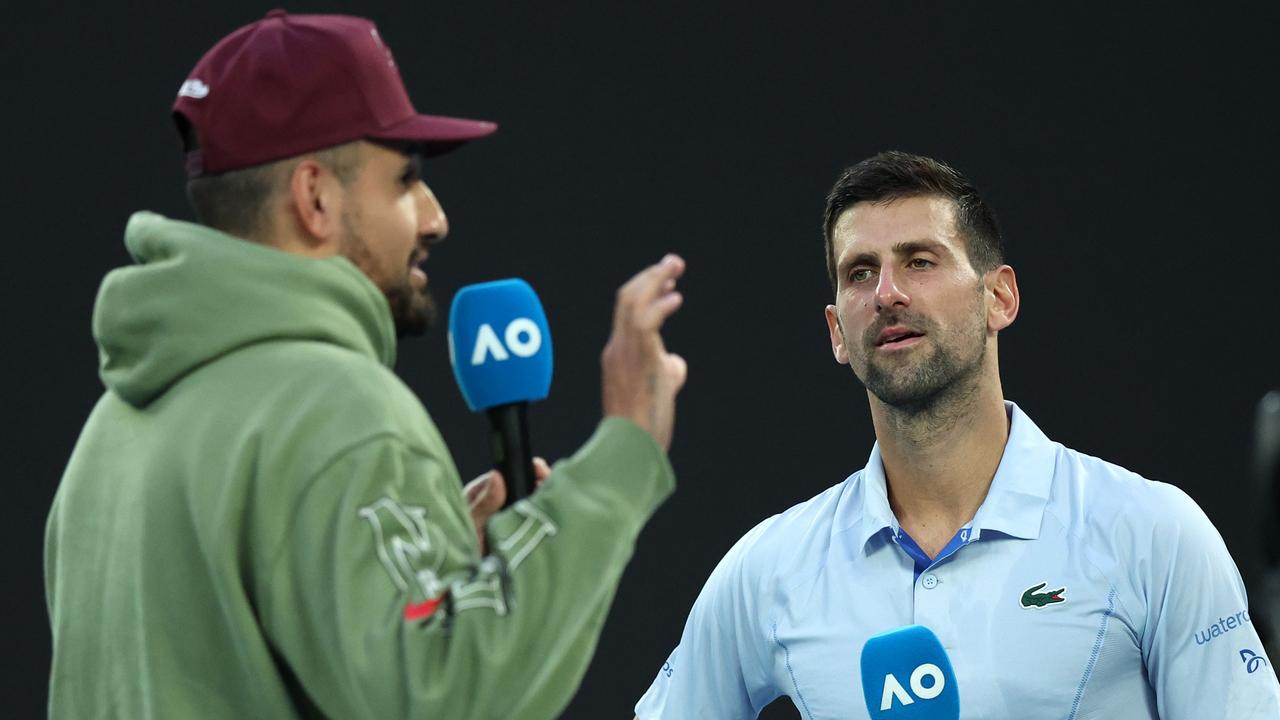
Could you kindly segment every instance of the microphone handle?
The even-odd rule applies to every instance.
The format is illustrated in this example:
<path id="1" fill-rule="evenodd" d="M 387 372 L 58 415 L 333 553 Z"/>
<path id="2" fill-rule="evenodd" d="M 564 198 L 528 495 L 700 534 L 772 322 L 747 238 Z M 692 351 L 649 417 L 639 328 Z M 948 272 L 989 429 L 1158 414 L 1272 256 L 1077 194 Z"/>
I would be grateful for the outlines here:
<path id="1" fill-rule="evenodd" d="M 492 450 L 496 468 L 501 472 L 506 482 L 507 494 L 504 508 L 532 493 L 535 487 L 535 476 L 532 464 L 532 455 L 527 418 L 528 402 L 517 402 L 488 408 L 487 413 L 490 422 Z"/>

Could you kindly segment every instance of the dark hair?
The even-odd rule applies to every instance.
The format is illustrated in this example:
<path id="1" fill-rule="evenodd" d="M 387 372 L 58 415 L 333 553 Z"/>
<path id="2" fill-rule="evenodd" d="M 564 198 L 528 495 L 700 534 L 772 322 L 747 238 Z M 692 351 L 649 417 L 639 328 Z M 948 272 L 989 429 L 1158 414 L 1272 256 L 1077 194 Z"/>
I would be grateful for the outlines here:
<path id="1" fill-rule="evenodd" d="M 298 156 L 255 166 L 189 179 L 186 188 L 187 196 L 199 223 L 242 238 L 258 240 L 271 229 L 266 226 L 270 219 L 269 202 L 298 161 Z M 348 186 L 357 174 L 359 160 L 353 144 L 348 143 L 308 154 L 332 170 L 344 186 Z M 184 148 L 188 152 L 200 146 L 195 130 L 179 113 L 175 115 Z"/>
<path id="2" fill-rule="evenodd" d="M 827 195 L 824 217 L 824 238 L 828 275 L 834 291 L 838 289 L 832 236 L 836 221 L 846 209 L 860 202 L 886 203 L 905 198 L 924 196 L 939 196 L 951 199 L 956 206 L 956 228 L 965 242 L 971 266 L 980 274 L 995 268 L 1004 262 L 1004 247 L 998 223 L 994 213 L 967 178 L 943 162 L 926 157 L 898 151 L 885 151 L 845 169 Z"/>

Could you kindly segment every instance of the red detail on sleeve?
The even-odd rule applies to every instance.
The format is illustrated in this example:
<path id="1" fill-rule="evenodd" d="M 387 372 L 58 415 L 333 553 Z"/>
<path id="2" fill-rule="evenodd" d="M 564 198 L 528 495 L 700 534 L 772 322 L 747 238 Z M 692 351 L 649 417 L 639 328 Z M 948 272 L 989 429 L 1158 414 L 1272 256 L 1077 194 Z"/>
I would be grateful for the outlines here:
<path id="1" fill-rule="evenodd" d="M 406 621 L 415 621 L 424 619 L 430 617 L 444 600 L 445 595 L 419 603 L 411 603 L 405 606 L 403 615 Z"/>

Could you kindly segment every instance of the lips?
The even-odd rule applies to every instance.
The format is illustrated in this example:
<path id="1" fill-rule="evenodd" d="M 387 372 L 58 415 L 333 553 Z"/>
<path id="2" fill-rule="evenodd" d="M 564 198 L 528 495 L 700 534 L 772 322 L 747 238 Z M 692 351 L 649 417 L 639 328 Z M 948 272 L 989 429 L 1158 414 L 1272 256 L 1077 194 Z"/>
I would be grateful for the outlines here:
<path id="1" fill-rule="evenodd" d="M 874 344 L 878 347 L 893 344 L 917 337 L 921 337 L 925 333 L 903 326 L 891 326 L 881 331 Z"/>
<path id="2" fill-rule="evenodd" d="M 422 268 L 428 257 L 428 252 L 423 248 L 416 248 L 410 256 L 408 263 L 408 272 L 411 283 L 418 287 L 419 290 L 424 289 L 428 281 L 427 275 Z"/>

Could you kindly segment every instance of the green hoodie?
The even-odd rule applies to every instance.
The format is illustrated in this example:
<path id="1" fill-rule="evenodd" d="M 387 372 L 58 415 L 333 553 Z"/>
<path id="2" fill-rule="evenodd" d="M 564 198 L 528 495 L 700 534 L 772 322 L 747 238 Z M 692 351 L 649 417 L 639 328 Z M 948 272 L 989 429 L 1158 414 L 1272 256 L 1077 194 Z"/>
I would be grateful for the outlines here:
<path id="1" fill-rule="evenodd" d="M 112 271 L 101 286 L 93 321 L 106 391 L 87 420 L 54 500 L 45 537 L 46 589 L 54 639 L 49 708 L 51 718 L 479 718 L 554 718 L 568 702 L 586 670 L 618 581 L 643 523 L 674 487 L 666 456 L 645 431 L 623 419 L 607 418 L 574 457 L 557 464 L 544 488 L 489 520 L 489 555 L 482 559 L 456 469 L 436 428 L 415 396 L 391 371 L 395 348 L 393 324 L 384 296 L 345 258 L 307 259 L 237 239 L 200 226 L 139 212 L 129 220 L 125 243 L 138 264 Z"/>

